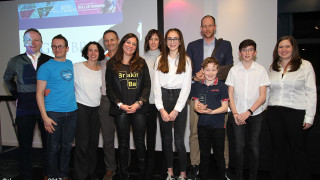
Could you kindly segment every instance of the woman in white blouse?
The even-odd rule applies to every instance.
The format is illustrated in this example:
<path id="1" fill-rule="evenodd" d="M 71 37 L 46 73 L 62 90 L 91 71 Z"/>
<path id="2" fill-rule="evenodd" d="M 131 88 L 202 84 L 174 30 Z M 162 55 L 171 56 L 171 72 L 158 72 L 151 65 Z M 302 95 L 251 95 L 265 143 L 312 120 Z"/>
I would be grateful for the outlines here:
<path id="1" fill-rule="evenodd" d="M 75 167 L 74 171 L 75 179 L 87 179 L 88 177 L 92 177 L 96 166 L 96 155 L 98 144 L 100 128 L 100 124 L 98 116 L 98 112 L 100 104 L 101 94 L 102 78 L 101 72 L 101 68 L 97 61 L 100 61 L 104 59 L 104 51 L 102 47 L 99 43 L 95 42 L 90 42 L 82 49 L 82 55 L 87 61 L 82 62 L 74 64 L 74 78 L 76 99 L 78 108 L 78 116 L 75 139 L 75 159 L 74 163 Z"/>
<path id="2" fill-rule="evenodd" d="M 187 109 L 186 102 L 190 92 L 192 67 L 190 58 L 186 55 L 183 36 L 179 29 L 169 29 L 165 36 L 166 44 L 166 48 L 157 59 L 155 66 L 156 70 L 154 75 L 153 90 L 154 90 L 155 104 L 161 115 L 160 123 L 160 127 L 162 139 L 162 147 L 165 155 L 168 171 L 168 176 L 165 180 L 169 180 L 173 179 L 173 166 L 172 127 L 174 127 L 174 140 L 178 153 L 180 168 L 180 175 L 178 180 L 184 180 L 186 177 L 186 160 L 187 156 L 184 142 L 184 138 L 187 116 Z"/>
<path id="3" fill-rule="evenodd" d="M 269 75 L 271 83 L 270 87 L 268 108 L 267 115 L 268 125 L 270 130 L 273 150 L 273 163 L 271 171 L 271 176 L 273 180 L 286 179 L 287 166 L 289 173 L 289 179 L 292 180 L 310 179 L 306 146 L 307 141 L 306 137 L 309 128 L 312 126 L 316 110 L 316 99 L 317 101 L 315 74 L 311 63 L 300 58 L 297 42 L 292 36 L 284 36 L 279 39 L 273 52 L 273 62 L 271 66 Z M 289 149 L 290 155 L 290 163 L 287 162 L 287 153 Z"/>

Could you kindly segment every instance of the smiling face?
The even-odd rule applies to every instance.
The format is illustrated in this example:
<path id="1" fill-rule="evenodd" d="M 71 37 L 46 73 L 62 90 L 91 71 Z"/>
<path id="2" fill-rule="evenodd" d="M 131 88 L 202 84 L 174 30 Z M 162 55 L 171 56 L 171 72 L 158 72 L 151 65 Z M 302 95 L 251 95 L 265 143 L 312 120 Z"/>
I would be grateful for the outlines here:
<path id="1" fill-rule="evenodd" d="M 55 55 L 55 59 L 65 59 L 66 57 L 66 55 L 69 49 L 69 47 L 66 47 L 65 41 L 62 39 L 53 39 L 52 42 L 52 46 L 53 54 Z"/>
<path id="2" fill-rule="evenodd" d="M 88 52 L 87 57 L 88 55 L 88 61 L 97 61 L 99 57 L 99 50 L 96 44 L 90 44 L 88 48 Z"/>
<path id="3" fill-rule="evenodd" d="M 170 51 L 178 51 L 178 49 L 180 45 L 180 39 L 179 34 L 175 31 L 170 31 L 167 36 L 167 40 L 166 38 L 167 43 L 167 47 L 168 47 Z"/>
<path id="4" fill-rule="evenodd" d="M 284 40 L 280 42 L 278 46 L 278 55 L 282 58 L 280 59 L 287 60 L 291 60 L 292 57 L 293 47 L 289 40 Z"/>
<path id="5" fill-rule="evenodd" d="M 124 55 L 131 57 L 134 53 L 137 47 L 137 39 L 133 37 L 130 38 L 126 40 L 128 41 L 125 41 L 122 48 L 123 48 Z"/>
<path id="6" fill-rule="evenodd" d="M 106 49 L 111 52 L 115 53 L 117 49 L 119 43 L 119 39 L 117 39 L 117 36 L 112 32 L 108 32 L 110 33 L 106 33 L 103 38 L 104 40 L 104 44 Z"/>
<path id="7" fill-rule="evenodd" d="M 257 53 L 257 51 L 253 48 L 255 47 L 251 45 L 241 49 L 239 53 L 239 57 L 240 56 L 242 61 L 248 62 L 253 61 Z"/>
<path id="8" fill-rule="evenodd" d="M 214 33 L 216 29 L 216 26 L 214 20 L 210 17 L 206 17 L 202 20 L 201 25 L 201 27 L 200 28 L 202 33 L 204 37 L 205 38 L 209 39 L 214 37 Z"/>
<path id="9" fill-rule="evenodd" d="M 157 50 L 159 47 L 159 38 L 157 34 L 153 34 L 149 40 L 149 46 L 151 51 Z"/>
<path id="10" fill-rule="evenodd" d="M 215 79 L 218 72 L 218 66 L 216 64 L 212 63 L 208 63 L 206 67 L 202 68 L 202 72 L 204 73 L 205 78 L 207 82 L 211 82 L 211 85 L 212 83 Z"/>
<path id="11" fill-rule="evenodd" d="M 24 46 L 26 47 L 26 51 L 27 53 L 32 55 L 35 54 L 40 53 L 40 49 L 41 49 L 43 43 L 40 35 L 39 34 L 39 33 L 32 31 L 30 31 L 24 35 Z"/>

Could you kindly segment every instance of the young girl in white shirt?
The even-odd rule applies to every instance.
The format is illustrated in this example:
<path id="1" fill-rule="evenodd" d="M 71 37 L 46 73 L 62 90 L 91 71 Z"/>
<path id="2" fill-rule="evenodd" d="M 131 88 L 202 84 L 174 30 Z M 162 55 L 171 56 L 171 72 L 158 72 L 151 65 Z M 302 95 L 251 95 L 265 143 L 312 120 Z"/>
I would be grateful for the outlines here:
<path id="1" fill-rule="evenodd" d="M 186 102 L 190 92 L 191 86 L 191 81 L 192 67 L 190 58 L 186 55 L 183 36 L 179 29 L 169 29 L 165 36 L 166 44 L 166 48 L 158 58 L 155 65 L 154 84 L 153 89 L 154 87 L 155 104 L 161 115 L 160 125 L 162 140 L 162 147 L 165 155 L 168 171 L 168 176 L 165 180 L 169 180 L 173 179 L 173 162 L 172 131 L 172 127 L 174 127 L 174 140 L 178 153 L 180 168 L 180 175 L 178 180 L 184 180 L 186 177 L 186 160 L 187 156 L 184 142 L 184 138 L 187 116 L 187 109 Z"/>

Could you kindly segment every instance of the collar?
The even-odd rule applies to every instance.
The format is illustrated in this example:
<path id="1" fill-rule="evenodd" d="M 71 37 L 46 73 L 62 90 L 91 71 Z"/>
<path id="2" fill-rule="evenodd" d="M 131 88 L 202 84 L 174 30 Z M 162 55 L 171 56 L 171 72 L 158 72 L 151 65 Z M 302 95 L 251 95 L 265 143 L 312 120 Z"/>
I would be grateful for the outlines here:
<path id="1" fill-rule="evenodd" d="M 213 83 L 208 86 L 211 86 L 219 84 L 218 83 L 218 78 L 216 77 Z M 201 83 L 202 85 L 206 85 L 205 82 L 205 78 Z"/>
<path id="2" fill-rule="evenodd" d="M 206 46 L 215 46 L 215 44 L 216 38 L 214 38 L 210 44 L 206 43 L 205 39 L 203 37 L 203 45 Z"/>
<path id="3" fill-rule="evenodd" d="M 242 63 L 241 61 L 236 65 L 238 66 L 238 70 L 239 70 L 241 69 L 246 70 L 248 69 L 245 69 L 245 68 Z M 256 63 L 257 62 L 253 61 L 250 68 L 247 70 L 254 70 L 255 68 L 256 70 Z"/>
<path id="4" fill-rule="evenodd" d="M 40 57 L 41 53 L 42 52 L 37 53 L 33 55 L 30 54 L 26 52 L 26 54 L 30 59 L 34 61 L 32 57 L 35 57 L 36 59 L 36 60 Z"/>

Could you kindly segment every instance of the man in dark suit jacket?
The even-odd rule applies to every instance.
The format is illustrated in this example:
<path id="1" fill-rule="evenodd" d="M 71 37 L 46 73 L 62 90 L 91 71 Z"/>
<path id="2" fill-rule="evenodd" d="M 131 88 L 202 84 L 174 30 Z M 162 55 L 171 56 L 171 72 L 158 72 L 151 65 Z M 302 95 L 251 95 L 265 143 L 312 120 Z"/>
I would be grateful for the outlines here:
<path id="1" fill-rule="evenodd" d="M 189 43 L 187 49 L 187 53 L 192 60 L 193 66 L 192 78 L 194 82 L 198 82 L 204 80 L 204 76 L 201 70 L 201 64 L 205 58 L 210 57 L 215 49 L 215 53 L 214 57 L 218 59 L 219 63 L 220 63 L 219 72 L 223 69 L 228 69 L 227 67 L 233 65 L 232 47 L 230 42 L 225 40 L 217 40 L 214 35 L 216 30 L 215 18 L 209 15 L 202 17 L 200 29 L 204 39 L 199 39 Z M 191 99 L 190 104 L 190 135 L 189 139 L 190 145 L 190 153 L 191 167 L 187 177 L 190 179 L 195 179 L 199 171 L 200 157 L 200 153 L 198 139 L 197 126 L 198 118 L 197 114 L 193 111 L 194 103 Z M 225 74 L 219 78 L 219 74 L 217 75 L 220 81 L 226 79 L 227 70 Z"/>
<path id="2" fill-rule="evenodd" d="M 41 133 L 42 144 L 45 152 L 46 144 L 46 138 L 44 126 L 38 107 L 36 99 L 36 74 L 39 67 L 44 63 L 48 61 L 51 57 L 40 52 L 43 43 L 41 35 L 38 30 L 31 28 L 24 33 L 24 45 L 26 48 L 26 53 L 18 55 L 10 59 L 3 77 L 5 83 L 8 89 L 16 100 L 17 98 L 16 123 L 18 131 L 19 153 L 19 164 L 21 172 L 20 177 L 23 179 L 32 179 L 32 144 L 35 125 L 37 122 Z"/>

